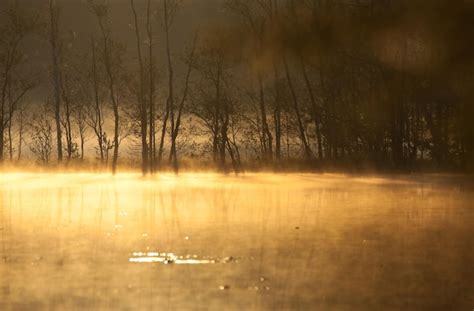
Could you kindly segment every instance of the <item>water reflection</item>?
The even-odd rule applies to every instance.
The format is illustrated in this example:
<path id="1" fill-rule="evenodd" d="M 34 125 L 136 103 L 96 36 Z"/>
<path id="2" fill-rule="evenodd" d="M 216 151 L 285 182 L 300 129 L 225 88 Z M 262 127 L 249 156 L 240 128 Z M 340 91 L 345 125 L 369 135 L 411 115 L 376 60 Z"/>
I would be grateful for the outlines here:
<path id="1" fill-rule="evenodd" d="M 460 177 L 444 176 L 349 177 L 340 175 L 291 174 L 287 175 L 251 174 L 239 177 L 202 174 L 166 175 L 148 178 L 127 174 L 116 176 L 85 174 L 2 174 L 0 178 L 0 310 L 35 309 L 157 309 L 180 310 L 198 309 L 233 310 L 321 309 L 352 310 L 382 309 L 386 310 L 469 309 L 474 305 L 474 276 L 471 268 L 474 257 L 472 242 L 474 217 L 472 184 Z"/>

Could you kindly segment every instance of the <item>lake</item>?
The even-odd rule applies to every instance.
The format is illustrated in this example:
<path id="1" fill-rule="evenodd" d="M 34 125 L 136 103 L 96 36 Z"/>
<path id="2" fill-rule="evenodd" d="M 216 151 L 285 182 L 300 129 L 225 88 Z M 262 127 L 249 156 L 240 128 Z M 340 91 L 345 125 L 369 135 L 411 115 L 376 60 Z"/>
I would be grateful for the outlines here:
<path id="1" fill-rule="evenodd" d="M 120 174 L 114 177 L 106 174 L 69 173 L 65 174 L 7 173 L 0 175 L 0 310 L 474 310 L 474 186 L 466 177 L 445 175 L 350 176 L 331 174 L 246 174 L 238 177 L 207 173 L 187 173 L 177 176 L 166 174 L 145 178 L 137 174 Z"/>

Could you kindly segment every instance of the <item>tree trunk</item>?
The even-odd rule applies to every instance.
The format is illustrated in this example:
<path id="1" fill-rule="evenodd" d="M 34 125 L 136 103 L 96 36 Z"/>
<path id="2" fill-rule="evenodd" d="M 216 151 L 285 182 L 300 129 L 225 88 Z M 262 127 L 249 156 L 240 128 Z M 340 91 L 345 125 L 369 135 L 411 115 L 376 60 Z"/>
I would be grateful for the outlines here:
<path id="1" fill-rule="evenodd" d="M 321 117 L 316 101 L 314 93 L 307 73 L 305 64 L 303 59 L 300 55 L 301 66 L 306 87 L 310 97 L 313 122 L 314 122 L 315 129 L 317 140 L 317 146 L 319 159 L 323 159 L 322 144 L 322 138 L 320 129 Z"/>
<path id="2" fill-rule="evenodd" d="M 185 87 L 183 92 L 183 96 L 178 109 L 178 113 L 174 130 L 172 132 L 172 142 L 170 154 L 170 160 L 172 160 L 175 172 L 179 171 L 178 170 L 178 162 L 176 141 L 179 133 L 184 105 L 186 101 L 188 93 L 189 85 L 190 78 L 193 66 L 195 50 L 197 41 L 197 31 L 193 41 L 193 45 L 189 61 L 188 68 L 185 80 Z"/>
<path id="3" fill-rule="evenodd" d="M 59 61 L 60 48 L 58 43 L 59 37 L 58 21 L 59 17 L 55 11 L 54 0 L 49 0 L 50 20 L 50 40 L 52 56 L 53 70 L 54 101 L 54 112 L 56 128 L 57 150 L 57 154 L 58 162 L 62 162 L 63 157 L 62 150 L 62 133 L 60 117 L 61 111 L 61 102 L 60 98 L 61 88 Z"/>
<path id="4" fill-rule="evenodd" d="M 274 120 L 275 142 L 275 155 L 278 162 L 281 158 L 281 136 L 282 138 L 281 131 L 281 100 L 279 94 L 278 81 L 278 77 L 277 66 L 275 62 L 274 65 L 274 87 L 275 97 Z"/>
<path id="5" fill-rule="evenodd" d="M 102 127 L 102 116 L 100 104 L 99 93 L 99 88 L 97 74 L 97 68 L 96 49 L 93 37 L 91 41 L 92 49 L 92 72 L 93 80 L 92 78 L 94 92 L 95 108 L 95 123 L 94 130 L 96 134 L 98 142 L 99 154 L 100 154 L 101 164 L 103 164 L 105 159 L 103 144 L 103 135 L 104 135 Z"/>
<path id="6" fill-rule="evenodd" d="M 163 152 L 164 140 L 166 134 L 166 130 L 168 119 L 170 119 L 171 137 L 175 136 L 174 135 L 175 120 L 174 113 L 174 94 L 173 77 L 174 75 L 172 63 L 170 45 L 169 38 L 170 18 L 169 13 L 168 0 L 164 0 L 164 15 L 166 50 L 166 54 L 168 70 L 168 97 L 166 103 L 166 114 L 163 123 L 162 138 L 161 136 L 159 155 L 159 161 L 161 162 Z"/>
<path id="7" fill-rule="evenodd" d="M 119 127 L 120 123 L 119 106 L 116 96 L 115 91 L 115 79 L 112 71 L 112 67 L 110 58 L 111 56 L 109 50 L 109 39 L 104 25 L 101 17 L 99 15 L 99 23 L 103 38 L 104 44 L 104 52 L 103 50 L 104 57 L 104 61 L 105 67 L 109 82 L 109 86 L 110 98 L 112 105 L 114 117 L 114 136 L 113 147 L 112 172 L 115 176 L 117 170 L 117 166 L 118 162 L 120 138 Z"/>
<path id="8" fill-rule="evenodd" d="M 296 93 L 293 84 L 288 67 L 288 65 L 286 59 L 284 59 L 284 65 L 288 84 L 292 98 L 293 102 L 293 106 L 297 118 L 299 134 L 301 142 L 302 142 L 305 154 L 306 159 L 310 159 L 312 153 L 306 137 L 306 135 L 302 119 L 300 110 Z"/>
<path id="9" fill-rule="evenodd" d="M 260 74 L 258 75 L 259 91 L 259 106 L 261 115 L 262 123 L 262 142 L 263 146 L 264 158 L 271 160 L 273 154 L 272 147 L 272 136 L 269 130 L 267 119 L 265 103 L 265 98 L 262 78 Z"/>
<path id="10" fill-rule="evenodd" d="M 73 155 L 73 141 L 72 137 L 71 114 L 71 106 L 69 98 L 67 93 L 68 85 L 64 85 L 68 83 L 66 78 L 60 80 L 61 84 L 60 87 L 65 110 L 65 117 L 64 124 L 66 140 L 66 144 L 67 158 L 68 162 L 70 161 Z"/>
<path id="11" fill-rule="evenodd" d="M 9 152 L 9 161 L 12 162 L 13 160 L 13 151 L 12 134 L 12 116 L 10 116 L 8 126 L 8 134 Z M 10 113 L 12 113 L 11 111 Z"/>
<path id="12" fill-rule="evenodd" d="M 155 169 L 156 144 L 155 139 L 155 78 L 153 58 L 153 38 L 151 18 L 151 0 L 147 0 L 147 19 L 146 24 L 149 43 L 148 58 L 149 56 L 149 87 L 148 102 L 149 106 L 148 110 L 149 114 L 148 118 L 149 126 L 149 144 L 148 148 L 149 154 L 149 162 L 150 172 L 153 173 Z"/>
<path id="13" fill-rule="evenodd" d="M 149 155 L 148 151 L 147 136 L 148 131 L 147 127 L 148 121 L 148 117 L 146 103 L 144 97 L 145 90 L 144 89 L 145 84 L 144 79 L 144 68 L 141 49 L 141 39 L 138 22 L 138 18 L 134 3 L 134 0 L 130 0 L 131 5 L 134 18 L 137 52 L 139 63 L 140 85 L 139 95 L 140 123 L 141 132 L 142 154 L 142 172 L 145 176 L 148 172 L 149 164 L 148 159 Z"/>

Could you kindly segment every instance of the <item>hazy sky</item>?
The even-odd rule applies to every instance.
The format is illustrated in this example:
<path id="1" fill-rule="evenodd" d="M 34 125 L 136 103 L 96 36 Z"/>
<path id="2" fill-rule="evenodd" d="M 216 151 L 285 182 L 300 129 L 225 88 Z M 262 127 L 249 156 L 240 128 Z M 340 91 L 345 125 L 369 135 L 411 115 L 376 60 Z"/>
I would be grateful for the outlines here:
<path id="1" fill-rule="evenodd" d="M 192 35 L 197 27 L 204 28 L 224 18 L 224 14 L 221 9 L 224 0 L 182 0 L 181 5 L 171 30 L 171 39 L 172 51 L 176 59 L 180 59 L 186 46 L 192 39 Z M 70 40 L 72 31 L 76 37 L 72 48 L 79 51 L 89 43 L 91 35 L 98 34 L 98 26 L 96 17 L 89 12 L 84 0 L 56 0 L 61 7 L 60 27 L 62 32 L 62 36 Z M 126 62 L 134 63 L 136 56 L 136 40 L 134 30 L 130 27 L 133 22 L 130 0 L 109 0 L 109 14 L 114 40 L 118 41 L 127 47 Z M 38 28 L 38 33 L 28 39 L 25 44 L 25 49 L 30 59 L 28 66 L 30 71 L 46 73 L 49 69 L 50 63 L 50 50 L 49 43 L 40 34 L 42 29 Z M 155 13 L 154 26 L 156 51 L 158 62 L 165 60 L 161 56 L 164 48 L 163 40 L 162 15 L 162 0 L 152 0 L 152 9 Z M 48 0 L 17 0 L 33 16 L 37 15 L 47 21 L 48 13 Z M 135 0 L 138 15 L 141 23 L 140 27 L 145 27 L 146 7 L 147 0 Z M 5 9 L 10 1 L 0 0 L 0 10 Z M 42 79 L 43 86 L 49 86 L 49 79 Z M 176 65 L 179 72 L 179 61 Z M 65 48 L 70 44 L 68 40 Z M 40 89 L 45 91 L 45 87 Z"/>
<path id="2" fill-rule="evenodd" d="M 222 18 L 222 11 L 221 9 L 223 0 L 181 0 L 181 7 L 176 18 L 173 28 L 172 38 L 175 44 L 183 43 L 186 39 L 185 34 L 192 33 L 197 24 L 206 27 L 206 24 L 212 23 L 217 19 Z M 63 31 L 72 31 L 76 32 L 78 36 L 88 36 L 97 30 L 97 23 L 95 17 L 88 11 L 84 0 L 57 0 L 57 3 L 62 7 L 60 24 Z M 108 0 L 110 8 L 109 14 L 115 39 L 119 40 L 126 44 L 134 43 L 134 34 L 129 25 L 133 23 L 133 17 L 129 0 Z M 47 17 L 47 0 L 18 0 L 18 2 L 37 14 Z M 154 28 L 158 31 L 161 26 L 161 16 L 162 0 L 152 0 L 152 9 L 156 15 Z M 145 21 L 146 6 L 147 0 L 135 0 L 138 13 L 143 25 Z M 7 0 L 0 0 L 0 9 L 5 8 L 9 1 Z"/>

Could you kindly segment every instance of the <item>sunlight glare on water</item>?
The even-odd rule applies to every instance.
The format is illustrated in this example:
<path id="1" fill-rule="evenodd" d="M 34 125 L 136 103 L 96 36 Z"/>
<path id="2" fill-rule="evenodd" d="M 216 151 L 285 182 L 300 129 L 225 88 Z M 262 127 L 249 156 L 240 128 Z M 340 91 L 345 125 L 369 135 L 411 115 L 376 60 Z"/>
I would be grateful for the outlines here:
<path id="1" fill-rule="evenodd" d="M 177 256 L 172 253 L 162 253 L 150 252 L 146 253 L 138 252 L 133 253 L 133 257 L 129 258 L 129 262 L 140 263 L 152 263 L 175 264 L 187 264 L 191 265 L 198 264 L 212 264 L 217 262 L 213 259 L 200 259 L 194 258 L 195 256 L 189 256 L 191 255 L 183 256 Z"/>

